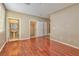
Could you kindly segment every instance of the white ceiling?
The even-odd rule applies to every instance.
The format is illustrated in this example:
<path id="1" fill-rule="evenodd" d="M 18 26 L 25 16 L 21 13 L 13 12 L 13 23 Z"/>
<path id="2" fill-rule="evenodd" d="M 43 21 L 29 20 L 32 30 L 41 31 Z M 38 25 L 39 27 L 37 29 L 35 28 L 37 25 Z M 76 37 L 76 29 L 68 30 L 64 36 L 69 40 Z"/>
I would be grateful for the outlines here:
<path id="1" fill-rule="evenodd" d="M 28 3 L 30 4 L 24 3 L 5 3 L 6 8 L 9 10 L 18 12 L 27 14 L 31 15 L 38 16 L 46 18 L 48 18 L 50 14 L 62 9 L 70 6 L 74 4 L 68 3 Z"/>

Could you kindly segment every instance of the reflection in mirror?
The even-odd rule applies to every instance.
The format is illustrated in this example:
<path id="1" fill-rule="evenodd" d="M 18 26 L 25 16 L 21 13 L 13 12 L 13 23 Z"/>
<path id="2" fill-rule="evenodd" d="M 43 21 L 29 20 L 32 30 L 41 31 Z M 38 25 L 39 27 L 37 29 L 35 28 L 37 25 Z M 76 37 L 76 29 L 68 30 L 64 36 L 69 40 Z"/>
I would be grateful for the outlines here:
<path id="1" fill-rule="evenodd" d="M 18 26 L 17 25 L 16 23 L 12 23 L 11 26 L 11 30 L 12 30 L 16 31 Z"/>

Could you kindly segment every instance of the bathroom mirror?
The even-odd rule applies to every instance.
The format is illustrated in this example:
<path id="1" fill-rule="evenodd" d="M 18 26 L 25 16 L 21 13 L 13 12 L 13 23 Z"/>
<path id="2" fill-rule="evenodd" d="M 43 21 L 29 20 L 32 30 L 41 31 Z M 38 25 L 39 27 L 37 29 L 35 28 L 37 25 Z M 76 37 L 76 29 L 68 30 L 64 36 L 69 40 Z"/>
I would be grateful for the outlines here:
<path id="1" fill-rule="evenodd" d="M 17 25 L 16 23 L 12 23 L 11 26 L 11 30 L 12 30 L 16 31 L 18 26 Z"/>
<path id="2" fill-rule="evenodd" d="M 11 23 L 11 30 L 16 31 L 17 31 L 18 25 L 15 23 Z"/>

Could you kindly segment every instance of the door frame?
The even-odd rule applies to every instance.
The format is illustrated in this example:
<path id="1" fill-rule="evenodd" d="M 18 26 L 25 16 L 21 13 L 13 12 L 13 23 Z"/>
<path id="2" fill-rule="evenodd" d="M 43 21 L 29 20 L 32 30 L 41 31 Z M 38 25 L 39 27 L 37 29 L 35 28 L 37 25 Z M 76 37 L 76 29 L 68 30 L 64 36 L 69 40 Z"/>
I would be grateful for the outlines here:
<path id="1" fill-rule="evenodd" d="M 17 41 L 15 40 L 10 40 L 9 33 L 9 22 L 8 24 L 9 18 L 15 19 L 18 19 L 19 21 L 19 39 L 16 40 L 20 40 L 21 38 L 21 18 L 9 17 L 8 16 L 6 23 L 6 35 L 7 41 Z"/>
<path id="2" fill-rule="evenodd" d="M 34 38 L 34 37 L 31 37 L 30 35 L 31 31 L 30 33 L 30 27 L 31 21 L 35 21 L 37 25 L 37 20 L 29 20 L 29 38 Z M 36 30 L 35 33 L 35 37 L 38 36 L 36 34 Z"/>

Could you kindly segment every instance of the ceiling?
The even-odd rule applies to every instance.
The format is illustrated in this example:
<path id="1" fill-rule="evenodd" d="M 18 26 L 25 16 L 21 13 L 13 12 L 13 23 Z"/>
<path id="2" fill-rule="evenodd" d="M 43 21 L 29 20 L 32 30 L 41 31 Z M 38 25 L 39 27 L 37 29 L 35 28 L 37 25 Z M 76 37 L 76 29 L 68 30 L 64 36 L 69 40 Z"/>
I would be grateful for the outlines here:
<path id="1" fill-rule="evenodd" d="M 46 18 L 48 18 L 50 16 L 51 12 L 52 14 L 57 11 L 70 6 L 74 4 L 71 3 L 4 3 L 4 4 L 7 10 L 8 9 L 9 10 L 18 12 L 27 14 L 41 17 Z"/>

